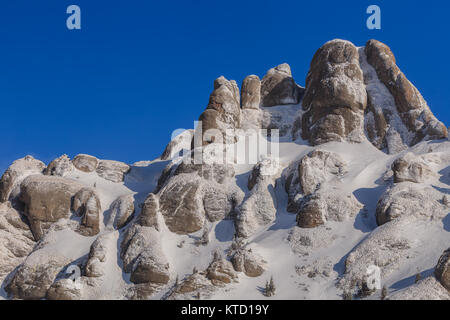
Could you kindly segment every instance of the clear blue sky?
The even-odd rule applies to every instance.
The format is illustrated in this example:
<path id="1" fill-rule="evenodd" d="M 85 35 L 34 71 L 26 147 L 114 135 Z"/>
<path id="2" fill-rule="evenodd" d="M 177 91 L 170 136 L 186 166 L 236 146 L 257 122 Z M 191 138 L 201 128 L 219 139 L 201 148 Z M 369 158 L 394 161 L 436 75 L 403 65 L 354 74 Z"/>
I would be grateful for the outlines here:
<path id="1" fill-rule="evenodd" d="M 296 82 L 302 86 L 313 54 L 323 43 L 334 38 L 346 39 L 362 46 L 368 39 L 375 38 L 388 44 L 396 55 L 400 67 L 422 93 L 438 118 L 446 124 L 450 124 L 449 61 L 450 44 L 448 40 L 450 5 L 443 1 L 259 1 L 174 0 L 170 1 L 132 0 L 127 1 L 57 0 L 5 0 L 0 3 L 0 106 L 1 110 L 0 153 L 0 167 L 2 171 L 15 159 L 31 154 L 46 162 L 64 153 L 72 157 L 79 153 L 87 153 L 102 158 L 131 162 L 155 158 L 161 153 L 175 128 L 190 128 L 206 106 L 214 79 L 221 75 L 241 82 L 248 73 L 263 76 L 267 69 L 284 62 L 290 63 Z M 82 30 L 70 32 L 66 27 L 66 7 L 71 4 L 80 5 L 82 12 Z M 380 5 L 382 12 L 382 31 L 366 29 L 366 7 L 371 4 Z"/>

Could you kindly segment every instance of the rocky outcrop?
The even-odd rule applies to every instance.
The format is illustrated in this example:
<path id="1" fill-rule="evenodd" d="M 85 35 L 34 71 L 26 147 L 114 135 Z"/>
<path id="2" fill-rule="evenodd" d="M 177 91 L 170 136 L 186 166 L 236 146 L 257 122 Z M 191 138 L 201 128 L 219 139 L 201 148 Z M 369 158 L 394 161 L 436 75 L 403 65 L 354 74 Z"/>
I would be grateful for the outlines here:
<path id="1" fill-rule="evenodd" d="M 55 280 L 58 273 L 62 271 L 63 267 L 70 262 L 65 258 L 58 255 L 40 254 L 39 250 L 32 253 L 18 269 L 11 280 L 5 288 L 6 292 L 14 298 L 30 300 L 36 300 L 45 298 L 48 290 Z"/>
<path id="2" fill-rule="evenodd" d="M 367 104 L 367 96 L 363 78 L 363 73 L 360 67 L 358 50 L 352 43 L 342 40 L 332 40 L 323 45 L 314 56 L 306 80 L 306 89 L 302 104 L 305 111 L 302 122 L 302 135 L 305 140 L 309 140 L 311 144 L 315 145 L 333 141 L 342 141 L 361 142 L 364 136 L 364 126 L 363 117 Z"/>
<path id="3" fill-rule="evenodd" d="M 309 195 L 313 193 L 325 182 L 337 179 L 342 176 L 347 172 L 346 167 L 346 163 L 341 156 L 335 153 L 321 150 L 314 150 L 302 158 L 298 167 L 298 174 L 303 195 Z"/>
<path id="4" fill-rule="evenodd" d="M 234 252 L 231 258 L 231 261 L 235 270 L 238 272 L 244 272 L 247 276 L 252 277 L 259 277 L 265 272 L 266 268 L 266 261 L 264 261 L 262 257 L 254 253 L 250 250 L 243 249 L 239 249 Z"/>
<path id="5" fill-rule="evenodd" d="M 195 148 L 214 142 L 223 143 L 235 143 L 235 138 L 234 133 L 226 135 L 227 128 L 233 132 L 235 129 L 240 127 L 240 103 L 239 88 L 234 80 L 228 80 L 221 76 L 214 81 L 214 90 L 210 96 L 208 105 L 206 109 L 201 115 L 199 119 L 201 123 L 202 134 L 198 140 L 203 142 Z M 195 134 L 197 136 L 201 133 L 197 130 Z M 220 138 L 218 135 L 220 132 Z"/>
<path id="6" fill-rule="evenodd" d="M 110 160 L 100 160 L 96 169 L 97 174 L 101 177 L 107 180 L 115 183 L 119 183 L 124 181 L 125 176 L 130 170 L 132 168 L 128 165 L 122 162 Z"/>
<path id="7" fill-rule="evenodd" d="M 46 295 L 46 299 L 51 300 L 82 300 L 81 288 L 71 279 L 66 279 L 64 278 L 54 282 L 48 290 Z"/>
<path id="8" fill-rule="evenodd" d="M 125 273 L 131 273 L 130 280 L 136 284 L 146 283 L 165 284 L 170 280 L 169 264 L 161 246 L 160 236 L 155 228 L 147 227 L 143 227 L 138 225 L 134 225 L 128 229 L 121 243 L 121 257 L 123 261 Z"/>
<path id="9" fill-rule="evenodd" d="M 5 277 L 24 261 L 27 256 L 32 250 L 35 244 L 34 239 L 29 227 L 19 212 L 12 208 L 9 202 L 0 203 L 0 279 L 0 283 L 2 283 Z"/>
<path id="10" fill-rule="evenodd" d="M 133 195 L 125 195 L 117 198 L 111 205 L 109 211 L 108 221 L 107 221 L 106 225 L 108 229 L 120 229 L 124 227 L 128 223 L 132 217 L 135 211 L 134 203 L 134 199 Z"/>
<path id="11" fill-rule="evenodd" d="M 217 259 L 212 262 L 209 266 L 206 271 L 206 278 L 211 280 L 212 284 L 218 286 L 222 286 L 226 284 L 229 284 L 233 282 L 237 282 L 237 275 L 233 268 L 232 263 L 224 259 Z"/>
<path id="12" fill-rule="evenodd" d="M 186 153 L 190 151 L 192 139 L 194 134 L 194 130 L 186 130 L 181 133 L 171 140 L 165 149 L 161 156 L 161 160 L 170 160 L 175 159 L 182 156 Z"/>
<path id="13" fill-rule="evenodd" d="M 76 169 L 88 173 L 93 172 L 97 169 L 98 163 L 98 159 L 92 156 L 84 154 L 78 154 L 72 161 L 72 162 Z"/>
<path id="14" fill-rule="evenodd" d="M 20 192 L 19 188 L 20 184 L 26 177 L 30 175 L 41 174 L 45 168 L 45 164 L 42 162 L 33 158 L 32 156 L 27 156 L 23 158 L 15 161 L 13 163 L 6 171 L 3 175 L 0 181 L 0 202 L 6 202 L 11 198 L 15 198 Z"/>
<path id="15" fill-rule="evenodd" d="M 438 280 L 442 285 L 444 287 L 450 292 L 450 248 L 443 253 L 443 254 L 440 258 L 435 269 L 435 275 Z"/>
<path id="16" fill-rule="evenodd" d="M 25 205 L 25 215 L 27 216 L 31 229 L 36 240 L 40 239 L 48 228 L 55 222 L 63 218 L 70 218 L 71 205 L 73 196 L 84 186 L 74 181 L 55 176 L 48 176 L 34 175 L 28 177 L 22 182 L 21 187 L 20 199 Z"/>
<path id="17" fill-rule="evenodd" d="M 108 241 L 109 234 L 104 234 L 106 235 L 99 236 L 92 244 L 89 251 L 88 260 L 85 267 L 85 275 L 88 277 L 95 278 L 103 276 L 105 271 L 105 267 L 104 265 L 106 261 L 107 255 L 107 250 L 108 250 L 106 242 Z"/>
<path id="18" fill-rule="evenodd" d="M 390 221 L 404 217 L 429 218 L 433 218 L 442 219 L 445 215 L 444 207 L 434 198 L 439 196 L 433 188 L 429 187 L 425 187 L 409 182 L 405 182 L 396 184 L 385 192 L 378 201 L 376 209 L 376 220 L 378 225 L 384 224 Z"/>
<path id="19" fill-rule="evenodd" d="M 374 68 L 379 79 L 386 87 L 394 99 L 397 112 L 410 133 L 413 134 L 413 138 L 403 142 L 410 146 L 424 140 L 439 139 L 446 138 L 448 134 L 445 126 L 435 118 L 421 94 L 400 70 L 396 64 L 396 59 L 388 46 L 376 40 L 369 40 L 366 44 L 364 51 L 367 58 L 367 62 Z M 407 138 L 403 136 L 403 141 Z"/>
<path id="20" fill-rule="evenodd" d="M 395 160 L 392 165 L 392 169 L 394 174 L 394 182 L 397 183 L 409 181 L 410 182 L 418 183 L 422 183 L 431 178 L 437 176 L 428 164 L 424 161 L 422 157 L 413 155 L 412 153 L 408 153 L 403 156 Z"/>
<path id="21" fill-rule="evenodd" d="M 78 231 L 82 234 L 86 236 L 92 236 L 98 234 L 100 229 L 100 215 L 102 211 L 100 202 L 98 194 L 93 190 L 89 188 L 83 188 L 74 195 L 72 208 L 75 213 L 82 218 L 80 227 Z"/>
<path id="22" fill-rule="evenodd" d="M 237 209 L 237 214 L 235 222 L 237 234 L 241 237 L 248 237 L 256 231 L 260 227 L 268 224 L 274 221 L 276 217 L 277 205 L 275 193 L 274 189 L 275 185 L 275 176 L 279 169 L 279 164 L 277 160 L 268 158 L 258 163 L 254 168 L 248 180 L 248 187 L 252 189 L 249 194 Z"/>
<path id="23" fill-rule="evenodd" d="M 321 190 L 309 196 L 303 198 L 297 215 L 297 226 L 304 228 L 314 228 L 325 223 L 330 220 L 333 221 L 343 221 L 356 215 L 363 207 L 363 205 L 357 201 L 353 194 L 346 194 L 338 190 Z"/>
<path id="24" fill-rule="evenodd" d="M 298 104 L 303 94 L 304 89 L 297 85 L 292 77 L 290 66 L 285 63 L 274 68 L 270 69 L 261 81 L 261 107 L 270 107 L 279 105 L 294 104 Z"/>
<path id="25" fill-rule="evenodd" d="M 254 75 L 248 75 L 243 81 L 241 89 L 241 103 L 242 109 L 259 109 L 261 100 L 261 82 L 258 76 Z"/>
<path id="26" fill-rule="evenodd" d="M 66 156 L 65 154 L 60 157 L 52 161 L 45 170 L 44 173 L 46 175 L 58 176 L 63 177 L 73 171 L 74 167 L 70 159 L 67 155 Z"/>
<path id="27" fill-rule="evenodd" d="M 159 202 L 158 198 L 155 194 L 151 193 L 150 193 L 144 202 L 140 216 L 139 215 L 138 223 L 142 226 L 148 227 L 152 227 L 159 231 L 159 227 L 158 216 L 157 216 L 159 208 Z"/>

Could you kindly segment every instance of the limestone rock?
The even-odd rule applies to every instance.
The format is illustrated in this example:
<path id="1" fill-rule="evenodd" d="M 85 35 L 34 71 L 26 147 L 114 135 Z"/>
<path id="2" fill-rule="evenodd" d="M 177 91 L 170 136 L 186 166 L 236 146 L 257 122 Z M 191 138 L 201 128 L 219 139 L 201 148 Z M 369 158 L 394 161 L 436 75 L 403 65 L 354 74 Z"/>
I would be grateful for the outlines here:
<path id="1" fill-rule="evenodd" d="M 439 139 L 446 138 L 448 135 L 446 127 L 434 117 L 425 101 L 420 93 L 398 68 L 395 58 L 389 47 L 378 41 L 374 40 L 370 40 L 366 43 L 365 52 L 368 63 L 373 66 L 380 80 L 386 87 L 394 98 L 396 107 L 404 124 L 414 135 L 413 141 L 408 141 L 408 145 L 412 145 L 424 140 Z"/>
<path id="2" fill-rule="evenodd" d="M 67 155 L 66 156 L 65 154 L 60 157 L 52 161 L 45 170 L 44 173 L 46 175 L 50 175 L 63 177 L 72 172 L 74 167 L 70 159 Z"/>
<path id="3" fill-rule="evenodd" d="M 303 89 L 297 85 L 292 77 L 290 66 L 285 63 L 274 68 L 270 69 L 261 81 L 261 107 L 270 107 L 279 105 L 294 104 L 298 104 L 303 94 Z"/>
<path id="4" fill-rule="evenodd" d="M 303 116 L 302 133 L 303 138 L 314 145 L 325 143 L 331 141 L 344 141 L 361 142 L 364 136 L 364 124 L 363 117 L 367 104 L 367 96 L 363 78 L 363 73 L 360 67 L 358 50 L 352 43 L 342 40 L 332 40 L 323 45 L 314 56 L 306 80 L 306 89 L 302 104 L 306 111 Z"/>
<path id="5" fill-rule="evenodd" d="M 117 230 L 122 228 L 126 225 L 133 215 L 135 211 L 134 203 L 134 199 L 133 195 L 125 195 L 119 197 L 112 203 L 110 207 L 108 220 L 106 224 L 109 229 L 117 229 Z"/>
<path id="6" fill-rule="evenodd" d="M 96 169 L 97 174 L 101 177 L 107 180 L 112 182 L 119 183 L 124 181 L 125 174 L 129 172 L 131 168 L 130 166 L 122 162 L 110 160 L 100 160 Z"/>
<path id="7" fill-rule="evenodd" d="M 356 215 L 363 207 L 363 205 L 357 201 L 353 194 L 346 194 L 338 190 L 321 190 L 303 199 L 297 215 L 297 226 L 304 228 L 313 228 L 326 223 L 327 220 L 336 221 L 343 221 Z"/>
<path id="8" fill-rule="evenodd" d="M 435 269 L 435 275 L 436 277 L 442 285 L 444 287 L 450 292 L 450 249 L 449 247 L 443 254 L 440 258 L 437 265 Z"/>
<path id="9" fill-rule="evenodd" d="M 74 181 L 55 176 L 32 175 L 26 178 L 21 185 L 21 190 L 20 199 L 25 205 L 25 214 L 29 221 L 31 229 L 36 240 L 40 239 L 51 224 L 63 218 L 69 218 L 71 208 L 72 198 L 83 186 Z"/>
<path id="10" fill-rule="evenodd" d="M 218 286 L 222 286 L 225 284 L 229 284 L 233 282 L 237 282 L 237 275 L 233 268 L 232 263 L 223 259 L 219 259 L 221 260 L 216 260 L 212 262 L 206 271 L 206 276 L 214 285 Z"/>
<path id="11" fill-rule="evenodd" d="M 97 169 L 98 163 L 98 159 L 92 156 L 84 154 L 78 154 L 72 161 L 72 162 L 76 169 L 88 173 L 93 172 Z"/>
<path id="12" fill-rule="evenodd" d="M 73 280 L 64 278 L 57 281 L 51 285 L 47 292 L 46 298 L 49 300 L 81 300 L 82 298 L 81 289 Z"/>
<path id="13" fill-rule="evenodd" d="M 261 98 L 261 82 L 258 76 L 254 75 L 248 75 L 244 80 L 242 84 L 241 93 L 241 101 L 242 109 L 259 109 Z"/>
<path id="14" fill-rule="evenodd" d="M 395 160 L 392 165 L 392 169 L 394 173 L 394 182 L 396 183 L 403 182 L 407 181 L 417 183 L 421 183 L 432 177 L 436 177 L 436 175 L 430 167 L 420 156 L 416 156 L 412 153 L 408 153 L 403 156 Z"/>
<path id="15" fill-rule="evenodd" d="M 82 217 L 81 226 L 79 230 L 80 233 L 86 236 L 91 236 L 95 235 L 99 233 L 100 223 L 100 215 L 102 211 L 100 202 L 98 194 L 93 190 L 89 188 L 81 188 L 75 195 L 73 199 L 73 204 L 72 208 L 77 215 Z"/>
<path id="16" fill-rule="evenodd" d="M 161 160 L 170 160 L 175 159 L 182 156 L 188 152 L 191 148 L 191 144 L 194 132 L 194 130 L 186 130 L 171 140 L 169 144 L 166 147 L 162 155 L 161 156 Z"/>
<path id="17" fill-rule="evenodd" d="M 33 252 L 17 270 L 12 279 L 5 288 L 6 292 L 15 298 L 29 300 L 36 300 L 45 298 L 48 290 L 53 283 L 58 274 L 69 261 L 65 258 L 57 255 L 51 255 L 47 254 L 41 255 L 38 249 L 38 251 Z"/>
<path id="18" fill-rule="evenodd" d="M 95 278 L 103 276 L 105 272 L 105 265 L 107 254 L 107 243 L 109 234 L 104 234 L 106 235 L 99 236 L 92 244 L 90 248 L 88 259 L 85 269 L 85 273 L 87 277 Z"/>
<path id="19" fill-rule="evenodd" d="M 45 164 L 42 162 L 33 158 L 32 156 L 27 156 L 23 158 L 15 161 L 13 163 L 6 171 L 3 175 L 0 181 L 0 202 L 5 202 L 12 198 L 16 197 L 20 192 L 19 188 L 20 184 L 27 176 L 32 175 L 41 174 L 45 168 Z"/>
<path id="20" fill-rule="evenodd" d="M 257 277 L 263 274 L 265 270 L 266 266 L 266 262 L 258 255 L 249 250 L 241 249 L 236 251 L 233 255 L 231 259 L 234 269 L 238 272 L 244 272 L 247 276 L 252 277 Z"/>
<path id="21" fill-rule="evenodd" d="M 301 187 L 304 195 L 309 195 L 316 191 L 321 184 L 332 179 L 336 179 L 346 173 L 346 163 L 341 156 L 335 153 L 321 150 L 314 150 L 304 157 L 302 159 L 298 168 Z"/>
<path id="22" fill-rule="evenodd" d="M 382 195 L 377 204 L 376 211 L 376 216 L 377 224 L 380 225 L 384 224 L 392 220 L 404 217 L 429 218 L 442 218 L 446 215 L 443 206 L 435 198 L 436 191 L 430 187 L 425 187 L 409 182 L 402 182 L 395 185 L 389 189 Z"/>
<path id="23" fill-rule="evenodd" d="M 159 231 L 159 225 L 158 220 L 157 213 L 159 209 L 159 203 L 158 199 L 156 195 L 152 193 L 150 193 L 147 197 L 144 203 L 138 222 L 141 226 L 149 227 L 153 227 L 157 230 Z"/>

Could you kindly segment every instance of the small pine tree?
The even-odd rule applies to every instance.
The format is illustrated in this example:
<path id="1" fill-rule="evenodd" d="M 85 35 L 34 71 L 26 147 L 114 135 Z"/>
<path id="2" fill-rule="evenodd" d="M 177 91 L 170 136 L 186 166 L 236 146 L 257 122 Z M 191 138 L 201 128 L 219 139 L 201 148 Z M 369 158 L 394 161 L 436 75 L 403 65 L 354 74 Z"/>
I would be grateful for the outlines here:
<path id="1" fill-rule="evenodd" d="M 383 286 L 381 293 L 381 300 L 385 300 L 386 299 L 388 294 L 388 290 L 386 286 Z"/>
<path id="2" fill-rule="evenodd" d="M 177 275 L 175 282 L 175 286 L 178 286 L 179 282 L 179 276 Z"/>
<path id="3" fill-rule="evenodd" d="M 200 292 L 197 292 L 197 297 L 196 295 L 197 300 L 200 300 L 201 296 Z"/>
<path id="4" fill-rule="evenodd" d="M 274 295 L 276 291 L 276 288 L 274 283 L 273 276 L 271 276 L 269 285 L 272 293 L 272 295 Z"/>
<path id="5" fill-rule="evenodd" d="M 345 290 L 343 293 L 343 299 L 346 300 L 352 300 L 353 298 L 353 297 L 350 291 Z"/>
<path id="6" fill-rule="evenodd" d="M 198 272 L 198 270 L 195 266 L 193 269 L 193 274 L 199 273 Z"/>

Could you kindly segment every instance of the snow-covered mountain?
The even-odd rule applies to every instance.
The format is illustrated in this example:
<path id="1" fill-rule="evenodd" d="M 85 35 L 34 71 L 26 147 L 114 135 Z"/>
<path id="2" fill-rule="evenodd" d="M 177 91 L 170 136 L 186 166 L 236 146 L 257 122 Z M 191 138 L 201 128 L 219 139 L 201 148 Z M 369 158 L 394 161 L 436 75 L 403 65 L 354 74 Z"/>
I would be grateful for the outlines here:
<path id="1" fill-rule="evenodd" d="M 262 79 L 254 75 L 245 78 L 240 89 L 235 81 L 221 77 L 215 80 L 207 108 L 200 116 L 198 126 L 179 135 L 171 141 L 160 158 L 130 165 L 112 160 L 101 160 L 89 155 L 78 155 L 72 159 L 64 155 L 47 165 L 30 156 L 15 161 L 0 179 L 0 296 L 4 298 L 31 299 L 366 299 L 450 299 L 450 146 L 446 127 L 435 118 L 423 97 L 396 65 L 394 56 L 387 46 L 373 39 L 362 48 L 343 40 L 333 40 L 323 45 L 313 57 L 304 88 L 296 84 L 286 63 L 270 69 Z"/>

